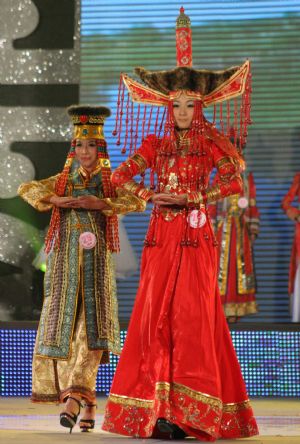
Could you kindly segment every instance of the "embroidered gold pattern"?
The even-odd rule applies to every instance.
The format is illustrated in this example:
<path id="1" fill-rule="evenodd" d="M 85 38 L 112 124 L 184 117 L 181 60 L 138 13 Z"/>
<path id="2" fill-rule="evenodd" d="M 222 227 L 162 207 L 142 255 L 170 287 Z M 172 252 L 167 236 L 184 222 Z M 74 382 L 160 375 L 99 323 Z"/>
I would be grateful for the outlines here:
<path id="1" fill-rule="evenodd" d="M 206 195 L 207 203 L 214 202 L 218 200 L 222 197 L 221 192 L 221 190 L 218 184 L 213 187 L 209 188 L 206 192 Z"/>
<path id="2" fill-rule="evenodd" d="M 219 398 L 197 391 L 178 383 L 158 382 L 155 386 L 155 392 L 152 400 L 128 397 L 123 395 L 110 394 L 107 405 L 103 427 L 106 430 L 137 437 L 151 437 L 157 417 L 162 416 L 171 421 L 176 421 L 180 416 L 180 422 L 188 427 L 201 431 L 215 438 L 221 437 L 229 437 L 231 432 L 236 437 L 251 436 L 257 434 L 257 429 L 250 404 L 248 400 L 236 403 L 223 403 Z"/>
<path id="3" fill-rule="evenodd" d="M 231 230 L 230 216 L 229 215 L 223 223 L 223 226 L 221 242 L 221 255 L 219 263 L 219 273 L 218 280 L 220 292 L 221 295 L 226 295 L 227 285 L 228 268 L 229 262 L 229 254 Z"/>
<path id="4" fill-rule="evenodd" d="M 254 300 L 249 302 L 237 303 L 225 303 L 224 306 L 223 305 L 226 317 L 235 316 L 243 316 L 256 313 L 258 311 L 257 304 Z"/>
<path id="5" fill-rule="evenodd" d="M 147 163 L 143 156 L 142 156 L 139 154 L 134 154 L 130 159 L 135 162 L 138 165 L 139 169 L 139 173 L 140 173 L 144 172 L 147 168 Z"/>
<path id="6" fill-rule="evenodd" d="M 140 407 L 145 408 L 149 408 L 153 406 L 154 404 L 154 400 L 148 400 L 126 397 L 128 396 L 116 395 L 111 393 L 109 396 L 109 400 L 117 404 L 121 404 L 123 405 Z"/>
<path id="7" fill-rule="evenodd" d="M 165 188 L 169 191 L 172 189 L 174 189 L 175 190 L 178 186 L 178 179 L 177 175 L 173 172 L 172 172 L 169 174 L 168 183 Z"/>
<path id="8" fill-rule="evenodd" d="M 154 399 L 150 400 L 128 397 L 124 395 L 119 395 L 111 393 L 109 396 L 109 401 L 119 404 L 147 408 L 153 407 L 156 399 L 163 400 L 169 399 L 170 393 L 172 391 L 177 394 L 183 394 L 195 400 L 208 405 L 217 410 L 232 411 L 237 411 L 237 409 L 245 408 L 250 406 L 249 400 L 246 400 L 240 403 L 223 403 L 219 398 L 200 392 L 194 390 L 181 384 L 164 382 L 157 382 L 155 386 L 155 394 Z M 166 393 L 162 395 L 161 392 L 167 392 L 168 396 L 166 398 Z"/>

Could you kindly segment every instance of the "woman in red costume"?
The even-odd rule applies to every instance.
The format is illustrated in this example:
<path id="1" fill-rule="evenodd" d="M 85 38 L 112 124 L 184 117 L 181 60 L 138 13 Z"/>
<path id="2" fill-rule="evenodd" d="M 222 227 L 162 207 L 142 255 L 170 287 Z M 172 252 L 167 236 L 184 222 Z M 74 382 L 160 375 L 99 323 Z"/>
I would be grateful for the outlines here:
<path id="1" fill-rule="evenodd" d="M 182 8 L 177 24 L 177 54 L 179 67 L 173 70 L 152 73 L 140 68 L 136 70 L 147 87 L 122 74 L 122 78 L 132 99 L 141 103 L 162 105 L 167 107 L 166 119 L 163 136 L 159 136 L 160 126 L 155 122 L 156 134 L 146 136 L 140 148 L 119 167 L 112 176 L 113 183 L 154 204 L 141 264 L 141 279 L 124 347 L 113 382 L 106 409 L 103 430 L 128 436 L 176 439 L 192 436 L 204 441 L 213 441 L 219 438 L 238 438 L 256 435 L 258 431 L 224 315 L 217 285 L 217 269 L 216 244 L 211 224 L 208 218 L 207 203 L 241 191 L 240 169 L 242 161 L 229 139 L 204 118 L 202 107 L 217 100 L 213 95 L 216 91 L 224 100 L 230 89 L 230 97 L 244 93 L 243 124 L 239 131 L 239 138 L 245 135 L 246 121 L 249 117 L 249 88 L 246 80 L 249 76 L 249 64 L 216 73 L 191 69 L 190 23 Z M 134 181 L 133 177 L 151 168 L 151 184 L 157 174 L 156 192 Z M 221 184 L 208 189 L 209 176 L 214 166 L 218 171 Z M 137 124 L 132 107 L 128 106 L 129 114 L 125 120 L 134 122 L 129 135 Z M 124 102 L 124 90 L 120 90 L 119 103 Z M 122 121 L 123 113 L 119 109 L 118 116 Z M 133 133 L 131 146 L 136 143 Z M 136 115 L 142 115 L 139 106 Z M 146 125 L 143 117 L 142 132 Z M 120 122 L 116 132 L 121 132 Z"/>
<path id="2" fill-rule="evenodd" d="M 240 317 L 249 315 L 258 312 L 255 294 L 256 290 L 256 279 L 253 252 L 253 245 L 259 231 L 259 211 L 256 205 L 256 188 L 254 180 L 253 173 L 249 172 L 247 176 L 244 173 L 241 175 L 243 183 L 243 189 L 240 194 L 232 195 L 225 198 L 210 205 L 210 214 L 215 230 L 218 246 L 218 259 L 219 267 L 218 280 L 221 299 L 226 317 L 229 322 L 237 322 Z M 213 184 L 218 184 L 218 178 L 216 174 Z"/>
<path id="3" fill-rule="evenodd" d="M 296 222 L 295 233 L 291 255 L 289 277 L 289 292 L 291 299 L 290 308 L 291 306 L 291 318 L 292 322 L 300 322 L 300 210 L 292 205 L 296 198 L 299 205 L 300 199 L 300 173 L 297 173 L 294 177 L 293 182 L 288 192 L 285 196 L 282 202 L 282 207 L 286 214 L 292 221 Z"/>

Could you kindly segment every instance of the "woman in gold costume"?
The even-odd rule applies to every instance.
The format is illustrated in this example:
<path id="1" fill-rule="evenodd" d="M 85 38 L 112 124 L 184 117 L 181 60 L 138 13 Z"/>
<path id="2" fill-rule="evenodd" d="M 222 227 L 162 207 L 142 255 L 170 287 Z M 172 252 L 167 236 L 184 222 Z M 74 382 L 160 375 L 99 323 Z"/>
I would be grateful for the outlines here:
<path id="1" fill-rule="evenodd" d="M 110 109 L 102 107 L 72 106 L 68 111 L 74 125 L 74 137 L 63 171 L 54 177 L 22 184 L 19 189 L 19 194 L 22 198 L 39 211 L 53 210 L 49 230 L 46 238 L 47 266 L 44 283 L 44 300 L 34 352 L 32 398 L 32 402 L 67 402 L 60 416 L 61 425 L 70 428 L 70 433 L 76 423 L 82 399 L 85 403 L 85 409 L 79 425 L 82 431 L 94 429 L 95 419 L 95 385 L 99 363 L 109 363 L 109 352 L 120 354 L 118 312 L 114 272 L 112 261 L 112 253 L 119 250 L 118 225 L 117 214 L 124 214 L 131 211 L 144 211 L 145 203 L 138 198 L 115 190 L 110 182 L 111 168 L 103 131 L 104 119 L 110 115 Z"/>

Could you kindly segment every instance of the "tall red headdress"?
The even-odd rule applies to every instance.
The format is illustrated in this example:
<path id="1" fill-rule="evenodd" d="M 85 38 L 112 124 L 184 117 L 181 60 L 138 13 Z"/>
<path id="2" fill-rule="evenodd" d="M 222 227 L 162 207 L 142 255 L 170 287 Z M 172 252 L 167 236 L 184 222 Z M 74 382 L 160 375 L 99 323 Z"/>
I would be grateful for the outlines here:
<path id="1" fill-rule="evenodd" d="M 116 119 L 116 125 L 113 133 L 117 138 L 117 145 L 121 145 L 121 139 L 124 140 L 122 150 L 124 154 L 129 146 L 130 154 L 136 150 L 142 140 L 150 133 L 155 134 L 159 137 L 164 129 L 168 109 L 171 101 L 175 98 L 179 91 L 183 91 L 193 99 L 200 101 L 203 107 L 213 107 L 212 116 L 212 122 L 221 134 L 228 136 L 233 135 L 234 146 L 245 144 L 247 136 L 247 126 L 251 123 L 250 114 L 251 81 L 250 62 L 246 61 L 240 66 L 232 67 L 223 71 L 197 70 L 192 67 L 192 35 L 190 18 L 186 16 L 182 7 L 176 22 L 176 51 L 177 67 L 171 70 L 163 71 L 149 71 L 141 67 L 135 68 L 135 72 L 143 82 L 136 81 L 123 72 L 120 77 Z"/>
<path id="2" fill-rule="evenodd" d="M 192 66 L 192 38 L 191 23 L 189 17 L 184 14 L 184 9 L 182 6 L 180 9 L 180 14 L 177 19 L 176 26 L 176 52 L 177 66 Z"/>

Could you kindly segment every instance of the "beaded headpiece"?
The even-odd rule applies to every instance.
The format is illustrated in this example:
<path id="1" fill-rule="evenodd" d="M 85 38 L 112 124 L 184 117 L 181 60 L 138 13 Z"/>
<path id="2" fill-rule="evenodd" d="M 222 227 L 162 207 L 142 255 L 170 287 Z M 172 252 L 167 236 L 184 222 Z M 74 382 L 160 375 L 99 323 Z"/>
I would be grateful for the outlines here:
<path id="1" fill-rule="evenodd" d="M 223 71 L 197 70 L 192 67 L 192 35 L 190 18 L 184 13 L 184 8 L 182 7 L 176 22 L 176 51 L 177 67 L 171 70 L 159 71 L 149 71 L 141 67 L 135 68 L 135 72 L 144 83 L 137 81 L 121 72 L 117 106 L 116 125 L 113 133 L 117 138 L 117 145 L 121 145 L 121 137 L 124 141 L 122 152 L 126 153 L 126 147 L 130 147 L 130 153 L 136 149 L 139 141 L 148 135 L 150 131 L 160 137 L 161 131 L 170 128 L 170 119 L 172 120 L 170 103 L 183 91 L 192 99 L 196 100 L 201 109 L 198 114 L 202 114 L 202 108 L 213 106 L 213 127 L 218 127 L 218 131 L 223 135 L 229 136 L 231 127 L 233 127 L 234 134 L 233 141 L 235 146 L 245 143 L 247 136 L 247 127 L 250 122 L 250 106 L 251 84 L 250 62 L 246 61 L 243 65 L 232 67 Z"/>
<path id="2" fill-rule="evenodd" d="M 103 106 L 81 106 L 73 105 L 67 110 L 74 126 L 74 134 L 70 149 L 63 170 L 58 177 L 55 186 L 55 193 L 59 196 L 64 196 L 68 179 L 75 156 L 75 151 L 76 139 L 96 139 L 98 155 L 98 163 L 101 168 L 101 175 L 104 198 L 115 197 L 116 193 L 110 179 L 111 175 L 111 168 L 106 141 L 104 137 L 103 128 L 105 118 L 111 115 L 110 109 Z M 49 229 L 45 241 L 45 251 L 48 253 L 57 241 L 59 244 L 60 209 L 57 207 L 53 207 Z M 106 237 L 108 249 L 113 252 L 119 251 L 118 221 L 117 216 L 106 217 Z"/>
<path id="3" fill-rule="evenodd" d="M 74 139 L 87 139 L 91 138 L 98 139 L 104 139 L 103 128 L 105 118 L 110 116 L 111 112 L 109 108 L 102 106 L 72 106 L 68 108 L 68 113 L 74 126 Z"/>

